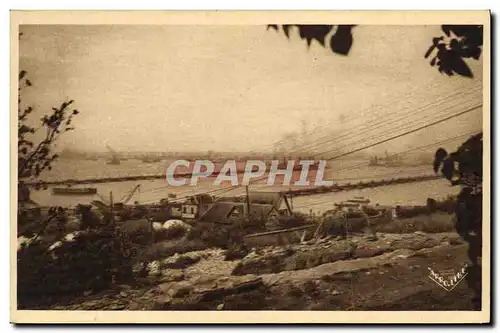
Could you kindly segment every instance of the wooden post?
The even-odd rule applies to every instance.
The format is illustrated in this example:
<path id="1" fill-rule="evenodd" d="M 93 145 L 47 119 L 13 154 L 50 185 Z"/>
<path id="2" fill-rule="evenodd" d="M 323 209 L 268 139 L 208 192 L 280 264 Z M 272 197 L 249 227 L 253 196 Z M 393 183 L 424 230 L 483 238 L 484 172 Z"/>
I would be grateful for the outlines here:
<path id="1" fill-rule="evenodd" d="M 148 223 L 150 234 L 150 238 L 151 242 L 150 243 L 151 245 L 154 244 L 155 240 L 155 231 L 153 227 L 153 223 L 154 223 L 153 219 L 149 217 L 147 217 Z"/>
<path id="2" fill-rule="evenodd" d="M 111 219 L 112 227 L 115 228 L 115 226 L 114 211 L 113 208 L 114 208 L 113 197 L 112 191 L 110 191 L 110 209 Z"/>
<path id="3" fill-rule="evenodd" d="M 246 191 L 246 197 L 247 211 L 247 215 L 249 222 L 250 220 L 250 209 L 249 192 L 249 187 L 248 185 L 245 187 Z"/>
<path id="4" fill-rule="evenodd" d="M 112 191 L 110 191 L 110 214 L 112 230 L 113 233 L 114 234 L 116 230 L 115 223 L 113 207 L 113 198 Z M 112 277 L 112 282 L 115 283 L 116 279 L 117 270 L 117 266 L 116 257 L 113 255 L 112 258 L 111 265 L 113 274 Z M 112 246 L 113 250 L 112 255 L 113 253 L 114 254 L 116 244 L 116 240 L 114 236 L 115 235 L 113 235 L 112 240 Z"/>

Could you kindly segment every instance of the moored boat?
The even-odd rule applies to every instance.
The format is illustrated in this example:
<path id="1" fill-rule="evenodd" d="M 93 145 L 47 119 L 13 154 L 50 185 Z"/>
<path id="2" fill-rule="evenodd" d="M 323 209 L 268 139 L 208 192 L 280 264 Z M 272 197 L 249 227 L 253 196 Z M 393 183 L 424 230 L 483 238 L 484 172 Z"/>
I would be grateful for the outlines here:
<path id="1" fill-rule="evenodd" d="M 53 188 L 52 190 L 52 194 L 57 195 L 92 195 L 97 194 L 97 189 L 95 188 L 90 187 L 82 188 L 64 187 L 66 188 Z"/>

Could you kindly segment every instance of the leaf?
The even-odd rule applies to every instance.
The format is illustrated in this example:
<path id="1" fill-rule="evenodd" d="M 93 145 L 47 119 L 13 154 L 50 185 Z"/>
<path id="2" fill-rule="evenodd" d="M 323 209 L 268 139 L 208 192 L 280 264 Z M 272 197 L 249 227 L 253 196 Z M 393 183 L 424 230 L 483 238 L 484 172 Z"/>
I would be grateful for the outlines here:
<path id="1" fill-rule="evenodd" d="M 448 25 L 442 25 L 442 31 L 447 35 L 445 36 L 450 37 L 450 26 Z"/>
<path id="2" fill-rule="evenodd" d="M 292 25 L 283 25 L 283 30 L 286 37 L 289 38 L 289 30 L 291 26 L 292 28 Z"/>
<path id="3" fill-rule="evenodd" d="M 437 37 L 433 38 L 433 45 L 436 46 L 440 44 L 440 42 L 444 40 L 444 37 L 440 36 L 442 37 Z"/>
<path id="4" fill-rule="evenodd" d="M 330 46 L 333 52 L 339 54 L 344 55 L 348 55 L 349 52 L 352 46 L 353 41 L 353 37 L 351 32 L 352 26 L 346 25 L 338 26 L 336 33 L 332 37 L 330 41 Z"/>
<path id="5" fill-rule="evenodd" d="M 452 178 L 454 174 L 454 162 L 452 159 L 448 158 L 446 158 L 443 162 L 442 173 L 445 177 L 447 179 L 451 181 Z"/>
<path id="6" fill-rule="evenodd" d="M 299 34 L 302 39 L 306 39 L 308 45 L 309 47 L 313 40 L 318 41 L 323 47 L 325 44 L 325 39 L 328 34 L 331 30 L 333 26 L 329 25 L 299 25 Z"/>
<path id="7" fill-rule="evenodd" d="M 428 52 L 426 52 L 424 57 L 427 58 L 429 57 L 432 52 L 436 47 L 436 45 L 434 44 L 426 51 Z"/>
<path id="8" fill-rule="evenodd" d="M 21 70 L 19 74 L 19 80 L 21 80 L 26 76 L 27 72 L 25 70 Z"/>
<path id="9" fill-rule="evenodd" d="M 448 155 L 447 151 L 445 149 L 441 148 L 440 148 L 436 151 L 433 166 L 434 172 L 438 172 L 439 167 L 443 161 Z"/>
<path id="10" fill-rule="evenodd" d="M 451 65 L 452 70 L 460 75 L 471 78 L 473 77 L 472 71 L 470 69 L 463 59 L 457 55 L 457 56 L 453 58 Z"/>
<path id="11" fill-rule="evenodd" d="M 453 38 L 450 42 L 450 47 L 452 50 L 457 52 L 458 51 L 461 49 L 461 45 L 457 39 Z"/>

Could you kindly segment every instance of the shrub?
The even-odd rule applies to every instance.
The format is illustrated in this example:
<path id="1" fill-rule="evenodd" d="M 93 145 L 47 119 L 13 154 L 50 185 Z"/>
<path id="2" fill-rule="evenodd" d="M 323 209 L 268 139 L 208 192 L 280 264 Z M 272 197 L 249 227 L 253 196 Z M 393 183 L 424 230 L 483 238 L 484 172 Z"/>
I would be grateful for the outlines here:
<path id="1" fill-rule="evenodd" d="M 430 233 L 448 232 L 453 230 L 454 226 L 454 222 L 452 216 L 448 214 L 440 212 L 437 212 L 429 215 L 421 215 L 410 218 L 401 218 L 393 220 L 385 224 L 380 224 L 373 227 L 375 232 L 396 233 L 411 233 L 416 231 L 420 231 Z"/>
<path id="2" fill-rule="evenodd" d="M 299 215 L 295 215 L 293 216 L 280 216 L 279 219 L 279 223 L 282 228 L 289 228 L 298 227 L 307 224 L 308 222 L 304 216 Z"/>
<path id="3" fill-rule="evenodd" d="M 119 228 L 123 233 L 127 235 L 131 242 L 142 245 L 147 245 L 151 244 L 152 240 L 152 235 L 150 222 L 144 218 L 140 220 L 131 220 L 119 223 Z"/>
<path id="4" fill-rule="evenodd" d="M 180 239 L 182 240 L 170 241 L 164 241 L 156 243 L 152 245 L 144 251 L 142 253 L 140 256 L 140 260 L 146 262 L 164 259 L 177 253 L 182 254 L 188 252 L 207 249 L 207 245 L 200 240 L 192 240 Z"/>
<path id="5" fill-rule="evenodd" d="M 61 246 L 50 251 L 41 241 L 19 249 L 17 259 L 18 287 L 18 303 L 20 308 L 29 308 L 33 306 L 46 305 L 56 302 L 64 296 L 76 295 L 88 290 L 98 291 L 107 288 L 115 281 L 129 280 L 132 276 L 132 261 L 136 251 L 127 236 L 117 231 L 109 230 L 92 230 L 79 234 L 70 242 L 63 242 Z"/>
<path id="6" fill-rule="evenodd" d="M 242 243 L 238 244 L 234 244 L 226 251 L 224 260 L 229 261 L 230 261 L 243 258 L 250 252 L 248 248 Z"/>
<path id="7" fill-rule="evenodd" d="M 207 247 L 228 248 L 229 243 L 230 239 L 230 234 L 229 227 L 224 225 L 215 225 L 217 224 L 199 222 L 199 223 L 194 224 L 192 229 L 185 235 L 188 240 L 201 240 Z"/>
<path id="8" fill-rule="evenodd" d="M 167 228 L 163 228 L 154 232 L 154 237 L 155 241 L 160 241 L 176 239 L 184 237 L 188 231 L 188 229 L 184 226 L 179 224 L 175 224 Z"/>

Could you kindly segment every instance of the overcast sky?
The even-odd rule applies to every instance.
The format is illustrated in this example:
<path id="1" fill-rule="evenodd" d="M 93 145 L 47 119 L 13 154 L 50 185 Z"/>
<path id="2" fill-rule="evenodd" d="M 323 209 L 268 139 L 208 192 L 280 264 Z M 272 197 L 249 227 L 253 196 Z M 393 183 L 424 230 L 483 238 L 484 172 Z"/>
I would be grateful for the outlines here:
<path id="1" fill-rule="evenodd" d="M 363 123 L 373 120 L 358 113 L 363 110 L 384 103 L 388 105 L 372 114 L 378 119 L 392 119 L 390 113 L 404 105 L 415 108 L 450 94 L 464 92 L 456 97 L 457 104 L 478 103 L 480 93 L 466 97 L 482 82 L 481 61 L 470 62 L 475 78 L 448 77 L 438 73 L 423 56 L 435 36 L 442 35 L 439 26 L 360 26 L 353 28 L 354 44 L 348 57 L 336 55 L 314 43 L 310 48 L 295 33 L 289 41 L 282 34 L 257 26 L 102 26 L 21 26 L 20 67 L 26 70 L 34 86 L 23 95 L 23 100 L 35 106 L 38 112 L 46 111 L 66 98 L 75 100 L 75 106 L 82 112 L 75 120 L 76 131 L 62 139 L 60 147 L 105 151 L 106 143 L 118 150 L 147 151 L 246 151 L 267 148 L 288 133 L 296 133 L 322 126 L 312 141 L 342 128 L 355 134 Z M 391 143 L 394 149 L 407 144 L 445 138 L 479 128 L 482 120 L 478 111 L 449 122 L 437 132 L 433 129 Z M 417 113 L 392 125 L 396 128 L 424 118 Z M 343 125 L 338 122 L 341 114 L 350 121 Z"/>

